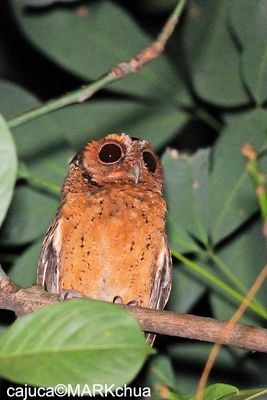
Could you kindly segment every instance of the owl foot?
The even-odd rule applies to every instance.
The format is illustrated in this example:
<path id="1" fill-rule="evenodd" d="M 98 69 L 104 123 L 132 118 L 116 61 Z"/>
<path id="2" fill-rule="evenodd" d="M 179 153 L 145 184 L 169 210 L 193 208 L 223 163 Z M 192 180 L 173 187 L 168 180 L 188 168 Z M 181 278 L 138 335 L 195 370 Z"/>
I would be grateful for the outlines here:
<path id="1" fill-rule="evenodd" d="M 133 301 L 129 301 L 126 305 L 132 307 L 138 307 L 139 306 L 139 302 L 136 300 L 131 300 Z"/>
<path id="2" fill-rule="evenodd" d="M 83 295 L 78 292 L 74 290 L 67 290 L 58 294 L 58 301 L 60 302 L 69 299 L 75 298 L 79 298 L 84 297 Z"/>
<path id="3" fill-rule="evenodd" d="M 113 303 L 116 304 L 121 304 L 122 306 L 123 303 L 122 298 L 119 296 L 115 296 L 113 299 Z"/>
<path id="4" fill-rule="evenodd" d="M 114 305 L 115 304 L 119 304 L 123 305 L 124 304 L 122 299 L 121 296 L 115 296 L 113 300 Z M 139 304 L 137 300 L 132 300 L 125 304 L 126 306 L 137 307 Z"/>

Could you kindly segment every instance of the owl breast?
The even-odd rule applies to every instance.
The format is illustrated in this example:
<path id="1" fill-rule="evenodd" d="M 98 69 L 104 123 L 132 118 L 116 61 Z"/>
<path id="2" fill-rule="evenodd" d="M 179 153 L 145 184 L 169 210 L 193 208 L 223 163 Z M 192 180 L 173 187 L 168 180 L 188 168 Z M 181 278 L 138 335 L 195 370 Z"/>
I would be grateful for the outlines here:
<path id="1" fill-rule="evenodd" d="M 155 274 L 156 261 L 163 246 L 163 240 L 165 228 L 166 203 L 160 194 L 149 190 L 140 189 L 133 186 L 114 190 L 108 189 L 99 190 L 94 193 L 69 193 L 61 209 L 60 227 L 61 239 L 60 262 L 59 287 L 60 291 L 73 290 L 91 298 L 112 301 L 116 296 L 120 296 L 125 304 L 136 299 L 140 306 L 148 307 Z"/>

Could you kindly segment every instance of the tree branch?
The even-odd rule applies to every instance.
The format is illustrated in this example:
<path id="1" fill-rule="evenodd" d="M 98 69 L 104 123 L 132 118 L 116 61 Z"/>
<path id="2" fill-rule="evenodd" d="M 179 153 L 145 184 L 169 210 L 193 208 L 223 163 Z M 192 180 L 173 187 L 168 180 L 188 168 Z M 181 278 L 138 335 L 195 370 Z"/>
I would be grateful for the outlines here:
<path id="1" fill-rule="evenodd" d="M 155 41 L 128 61 L 120 63 L 102 77 L 94 82 L 81 87 L 56 99 L 51 100 L 40 106 L 23 114 L 8 120 L 8 124 L 9 128 L 14 128 L 33 119 L 71 104 L 82 102 L 93 96 L 93 94 L 115 81 L 124 77 L 129 74 L 138 72 L 141 69 L 149 62 L 158 57 L 163 51 L 168 40 L 172 34 L 174 29 L 185 6 L 187 0 L 179 0 L 176 6 L 164 25 L 160 33 Z"/>
<path id="2" fill-rule="evenodd" d="M 222 321 L 211 318 L 197 316 L 188 314 L 184 314 L 167 311 L 154 310 L 150 309 L 136 308 L 131 309 L 127 307 L 138 320 L 141 325 L 143 330 L 160 334 L 216 343 L 224 344 L 254 351 L 267 352 L 267 329 L 240 324 L 236 324 L 230 334 L 221 341 L 218 341 L 222 329 L 227 323 L 227 321 Z"/>
<path id="3" fill-rule="evenodd" d="M 136 317 L 144 331 L 165 335 L 173 336 L 229 345 L 253 351 L 267 352 L 267 329 L 240 324 L 236 324 L 226 337 L 221 338 L 222 341 L 219 341 L 221 330 L 225 326 L 226 322 L 210 318 L 202 317 L 186 314 L 182 314 L 169 311 L 154 310 L 145 308 L 124 306 Z M 40 286 L 35 285 L 29 288 L 22 288 L 12 282 L 7 276 L 2 274 L 0 269 L 0 308 L 14 311 L 19 316 L 35 311 L 43 307 L 58 301 L 58 296 L 44 291 Z"/>

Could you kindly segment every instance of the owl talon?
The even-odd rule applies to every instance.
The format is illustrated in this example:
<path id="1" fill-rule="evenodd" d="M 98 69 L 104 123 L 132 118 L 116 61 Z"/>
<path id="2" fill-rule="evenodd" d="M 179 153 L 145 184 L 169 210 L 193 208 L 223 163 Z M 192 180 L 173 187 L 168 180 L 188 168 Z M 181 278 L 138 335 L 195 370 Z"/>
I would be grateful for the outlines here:
<path id="1" fill-rule="evenodd" d="M 84 296 L 78 292 L 74 290 L 67 290 L 58 294 L 58 300 L 59 302 L 70 299 L 75 298 L 79 298 Z"/>
<path id="2" fill-rule="evenodd" d="M 122 299 L 121 296 L 116 296 L 113 298 L 113 302 L 114 304 L 118 304 L 123 305 L 124 304 Z M 137 300 L 133 300 L 126 303 L 126 306 L 135 307 L 137 307 L 139 304 Z"/>
<path id="3" fill-rule="evenodd" d="M 136 300 L 131 300 L 133 301 L 129 301 L 126 305 L 130 307 L 138 307 L 139 306 L 139 302 Z"/>
<path id="4" fill-rule="evenodd" d="M 115 296 L 113 299 L 113 303 L 116 304 L 121 304 L 122 306 L 123 303 L 122 298 L 119 296 Z"/>

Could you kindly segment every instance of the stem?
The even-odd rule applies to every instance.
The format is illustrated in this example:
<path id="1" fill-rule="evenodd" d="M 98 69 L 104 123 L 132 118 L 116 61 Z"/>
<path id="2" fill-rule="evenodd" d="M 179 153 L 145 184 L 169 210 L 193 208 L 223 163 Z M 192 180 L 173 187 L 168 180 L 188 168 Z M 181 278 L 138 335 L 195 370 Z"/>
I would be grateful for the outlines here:
<path id="1" fill-rule="evenodd" d="M 263 394 L 267 394 L 267 389 L 248 389 L 244 390 L 240 390 L 240 394 L 241 398 L 245 397 L 246 400 L 252 400 L 258 398 L 260 398 Z"/>
<path id="2" fill-rule="evenodd" d="M 112 81 L 110 75 L 107 75 L 91 84 L 83 86 L 56 99 L 50 100 L 46 103 L 23 114 L 8 120 L 8 124 L 9 128 L 14 128 L 41 116 L 50 112 L 55 111 L 68 105 L 76 103 L 82 102 L 93 95 L 96 92 L 105 86 Z"/>
<path id="3" fill-rule="evenodd" d="M 28 171 L 28 170 L 21 166 L 18 170 L 18 179 L 25 179 L 31 186 L 36 188 L 38 189 L 45 190 L 53 194 L 59 195 L 60 193 L 60 187 L 57 185 L 46 180 L 42 178 L 31 175 Z"/>
<path id="4" fill-rule="evenodd" d="M 218 120 L 209 113 L 203 108 L 198 108 L 195 113 L 196 117 L 197 117 L 208 125 L 213 129 L 218 132 L 221 130 L 222 126 Z"/>
<path id="5" fill-rule="evenodd" d="M 43 105 L 11 119 L 8 122 L 9 128 L 14 128 L 38 117 L 71 104 L 82 102 L 91 97 L 98 91 L 109 84 L 122 78 L 129 74 L 137 72 L 146 64 L 159 56 L 163 51 L 167 42 L 171 35 L 186 4 L 186 0 L 180 0 L 167 20 L 162 30 L 155 41 L 130 60 L 126 62 L 120 63 L 105 75 L 96 81 L 64 95 L 58 98 L 49 101 Z"/>
<path id="6" fill-rule="evenodd" d="M 243 285 L 235 275 L 231 272 L 231 268 L 229 268 L 229 266 L 225 264 L 223 260 L 214 253 L 213 249 L 208 249 L 207 252 L 208 256 L 211 258 L 215 265 L 217 265 L 221 272 L 228 278 L 231 283 L 235 285 L 238 290 L 243 294 L 246 295 L 248 289 Z M 263 305 L 255 298 L 254 297 L 251 301 L 265 312 L 265 309 Z"/>
<path id="7" fill-rule="evenodd" d="M 208 254 L 214 263 L 220 270 L 229 280 L 231 283 L 235 285 L 237 289 L 244 293 L 248 292 L 247 291 L 247 289 L 246 289 L 235 275 L 233 275 L 229 267 L 212 251 L 208 251 Z"/>
<path id="8" fill-rule="evenodd" d="M 184 256 L 180 253 L 172 249 L 172 253 L 174 257 L 189 267 L 195 272 L 206 280 L 213 284 L 218 288 L 226 293 L 239 302 L 241 302 L 244 300 L 244 296 L 226 284 L 221 280 L 211 273 L 209 272 L 203 267 Z M 267 320 L 267 311 L 260 308 L 256 305 L 251 303 L 247 306 L 252 310 L 258 315 Z"/>

